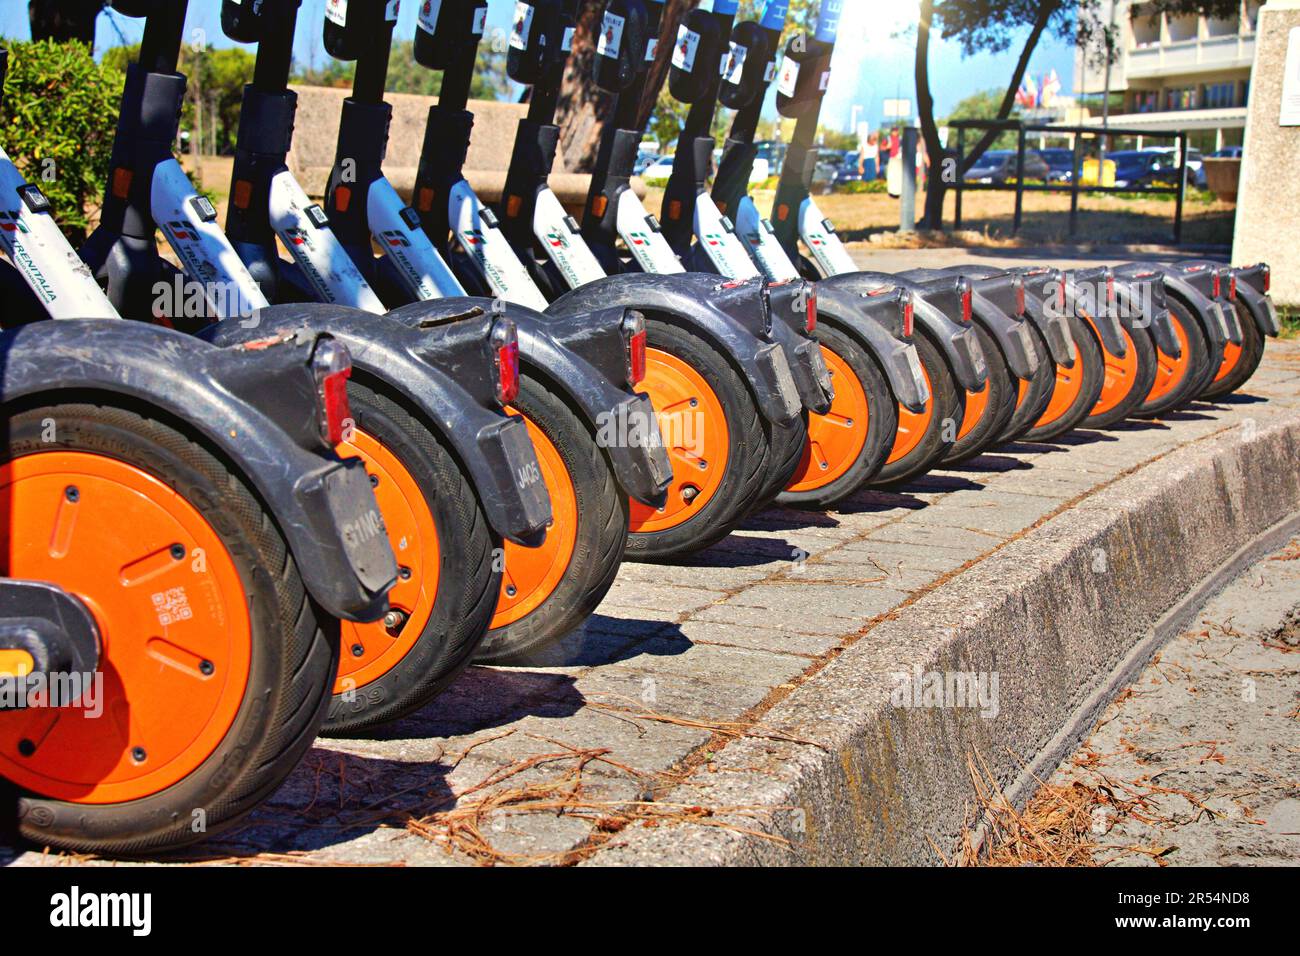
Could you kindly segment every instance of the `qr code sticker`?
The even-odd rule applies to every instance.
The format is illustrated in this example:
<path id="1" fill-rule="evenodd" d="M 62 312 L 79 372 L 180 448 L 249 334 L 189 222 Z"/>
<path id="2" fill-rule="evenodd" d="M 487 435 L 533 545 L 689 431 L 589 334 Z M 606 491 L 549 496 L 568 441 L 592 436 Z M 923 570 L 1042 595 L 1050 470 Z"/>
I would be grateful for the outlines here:
<path id="1" fill-rule="evenodd" d="M 175 587 L 151 595 L 151 600 L 161 626 L 166 627 L 192 618 L 193 614 L 184 587 Z"/>

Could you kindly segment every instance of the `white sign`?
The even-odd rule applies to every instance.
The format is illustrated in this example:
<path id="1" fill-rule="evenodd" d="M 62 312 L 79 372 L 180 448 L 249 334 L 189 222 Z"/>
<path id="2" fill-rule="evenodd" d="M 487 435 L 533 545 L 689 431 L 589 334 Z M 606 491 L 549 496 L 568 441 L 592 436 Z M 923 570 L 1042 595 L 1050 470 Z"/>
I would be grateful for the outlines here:
<path id="1" fill-rule="evenodd" d="M 687 72 L 693 71 L 697 52 L 701 39 L 700 35 L 688 29 L 685 25 L 680 25 L 677 40 L 672 59 L 672 65 L 678 69 Z"/>
<path id="2" fill-rule="evenodd" d="M 598 55 L 613 59 L 618 58 L 625 26 L 625 19 L 613 12 L 605 11 L 600 34 L 597 39 L 597 44 L 596 48 Z"/>
<path id="3" fill-rule="evenodd" d="M 912 114 L 912 104 L 910 99 L 885 99 L 883 102 L 883 115 L 887 118 L 909 118 Z"/>
<path id="4" fill-rule="evenodd" d="M 1288 44 L 1284 70 L 1279 121 L 1279 126 L 1300 126 L 1300 27 L 1292 27 L 1288 35 Z"/>

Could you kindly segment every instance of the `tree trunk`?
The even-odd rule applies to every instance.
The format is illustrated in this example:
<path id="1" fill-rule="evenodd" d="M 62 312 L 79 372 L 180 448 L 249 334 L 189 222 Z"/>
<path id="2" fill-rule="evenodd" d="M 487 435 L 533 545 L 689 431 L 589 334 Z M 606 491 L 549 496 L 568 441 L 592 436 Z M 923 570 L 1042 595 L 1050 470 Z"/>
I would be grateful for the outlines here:
<path id="1" fill-rule="evenodd" d="M 946 167 L 943 159 L 939 159 L 937 175 L 935 157 L 945 157 L 939 138 L 928 74 L 928 55 L 935 0 L 922 0 L 915 67 L 918 102 L 923 134 L 931 163 L 922 228 L 942 229 L 944 197 L 949 184 L 944 177 Z M 1065 0 L 1042 0 L 1029 35 L 1026 39 L 996 117 L 1002 121 L 1009 117 L 1033 52 L 1051 18 Z M 992 129 L 985 132 L 967 153 L 955 175 L 962 176 L 999 136 L 1001 131 Z"/>
<path id="2" fill-rule="evenodd" d="M 29 21 L 33 40 L 51 39 L 60 42 L 79 41 L 93 46 L 95 35 L 95 21 L 104 4 L 104 0 L 29 0 Z"/>
<path id="3" fill-rule="evenodd" d="M 605 3 L 600 0 L 582 0 L 572 52 L 563 79 L 556 120 L 561 129 L 560 150 L 566 170 L 572 172 L 590 172 L 595 160 L 602 133 L 612 113 L 614 97 L 596 87 L 592 77 L 596 37 Z M 641 104 L 639 121 L 643 129 L 648 121 L 666 78 L 678 24 L 685 13 L 697 6 L 700 0 L 667 0 L 663 18 L 658 55 L 651 67 Z"/>

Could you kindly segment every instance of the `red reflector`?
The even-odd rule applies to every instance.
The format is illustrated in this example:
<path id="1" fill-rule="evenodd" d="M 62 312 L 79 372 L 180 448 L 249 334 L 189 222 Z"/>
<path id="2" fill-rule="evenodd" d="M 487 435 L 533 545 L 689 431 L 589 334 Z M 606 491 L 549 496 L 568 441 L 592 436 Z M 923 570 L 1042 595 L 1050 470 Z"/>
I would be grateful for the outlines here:
<path id="1" fill-rule="evenodd" d="M 352 372 L 351 358 L 345 346 L 333 339 L 325 339 L 320 342 L 313 357 L 312 365 L 317 384 L 320 407 L 320 430 L 322 438 L 331 446 L 337 445 L 344 440 L 352 419 L 347 388 L 347 382 Z"/>
<path id="2" fill-rule="evenodd" d="M 972 321 L 972 291 L 968 288 L 963 291 L 961 300 L 962 310 L 962 322 L 968 324 Z"/>
<path id="3" fill-rule="evenodd" d="M 123 199 L 128 199 L 133 177 L 133 173 L 130 169 L 124 168 L 118 168 L 113 170 L 112 177 L 112 193 L 116 198 Z"/>
<path id="4" fill-rule="evenodd" d="M 519 391 L 519 352 L 517 330 L 513 322 L 506 320 L 499 320 L 492 326 L 491 341 L 494 353 L 494 363 L 496 367 L 496 398 L 502 406 L 512 404 L 516 399 Z"/>
<path id="5" fill-rule="evenodd" d="M 906 339 L 912 337 L 914 329 L 914 305 L 910 295 L 904 300 L 903 307 L 903 334 Z"/>
<path id="6" fill-rule="evenodd" d="M 1271 267 L 1266 264 L 1262 265 L 1263 275 L 1263 290 L 1265 294 L 1269 293 L 1271 285 Z"/>
<path id="7" fill-rule="evenodd" d="M 1111 305 L 1115 303 L 1116 299 L 1115 280 L 1113 275 L 1108 273 L 1106 281 L 1106 291 L 1107 303 Z"/>
<path id="8" fill-rule="evenodd" d="M 1235 300 L 1237 287 L 1237 278 L 1235 272 L 1230 275 L 1228 297 L 1231 300 Z"/>
<path id="9" fill-rule="evenodd" d="M 644 380 L 646 373 L 646 333 L 644 329 L 632 336 L 628 348 L 629 369 L 630 384 L 635 385 Z"/>
<path id="10" fill-rule="evenodd" d="M 334 209 L 341 213 L 346 213 L 350 205 L 351 195 L 351 189 L 345 185 L 336 187 L 333 199 Z"/>
<path id="11" fill-rule="evenodd" d="M 594 198 L 591 208 L 593 215 L 599 218 L 603 218 L 608 206 L 608 198 L 603 194 Z"/>
<path id="12" fill-rule="evenodd" d="M 1220 273 L 1216 270 L 1213 275 L 1212 286 L 1212 293 L 1214 298 L 1220 297 L 1221 293 L 1221 288 Z"/>
<path id="13" fill-rule="evenodd" d="M 1016 315 L 1023 316 L 1025 312 L 1025 294 L 1023 280 L 1017 277 L 1015 281 L 1015 289 Z"/>
<path id="14" fill-rule="evenodd" d="M 806 312 L 805 327 L 807 332 L 811 334 L 815 331 L 817 324 L 817 294 L 814 287 L 808 286 L 805 294 L 806 302 Z"/>
<path id="15" fill-rule="evenodd" d="M 1057 285 L 1057 302 L 1058 312 L 1064 313 L 1066 302 L 1066 282 L 1064 277 L 1062 276 Z"/>
<path id="16" fill-rule="evenodd" d="M 251 205 L 253 184 L 247 180 L 238 180 L 235 184 L 232 201 L 236 207 L 241 210 L 245 210 Z"/>

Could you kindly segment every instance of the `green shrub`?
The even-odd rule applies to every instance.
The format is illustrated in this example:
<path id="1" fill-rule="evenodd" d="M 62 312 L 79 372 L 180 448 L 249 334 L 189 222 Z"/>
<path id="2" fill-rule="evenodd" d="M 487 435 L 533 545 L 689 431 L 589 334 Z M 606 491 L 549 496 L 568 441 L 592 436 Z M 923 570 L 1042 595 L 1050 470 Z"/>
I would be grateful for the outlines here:
<path id="1" fill-rule="evenodd" d="M 885 180 L 877 179 L 869 180 L 855 180 L 836 185 L 834 191 L 838 193 L 855 194 L 864 194 L 883 193 L 887 192 L 887 184 Z"/>
<path id="2" fill-rule="evenodd" d="M 88 47 L 79 43 L 8 42 L 9 62 L 0 117 L 0 144 L 30 181 L 36 183 L 49 198 L 55 218 L 73 240 L 84 235 L 90 221 L 89 210 L 99 203 L 108 173 L 109 159 L 124 77 L 116 68 L 96 64 Z"/>

